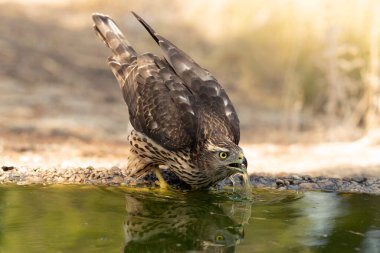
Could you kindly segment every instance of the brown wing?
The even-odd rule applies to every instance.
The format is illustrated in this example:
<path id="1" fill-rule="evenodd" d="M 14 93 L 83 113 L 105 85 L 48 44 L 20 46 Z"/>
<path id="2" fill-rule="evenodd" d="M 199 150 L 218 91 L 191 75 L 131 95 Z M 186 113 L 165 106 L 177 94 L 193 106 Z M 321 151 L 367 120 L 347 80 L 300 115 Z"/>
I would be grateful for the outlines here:
<path id="1" fill-rule="evenodd" d="M 195 139 L 196 123 L 195 111 L 193 107 L 194 101 L 193 95 L 180 79 L 176 75 L 168 64 L 151 54 L 138 55 L 129 44 L 111 18 L 101 14 L 93 14 L 94 26 L 96 32 L 99 36 L 112 51 L 114 55 L 109 58 L 109 64 L 118 81 L 123 93 L 124 99 L 128 106 L 131 123 L 136 130 L 145 134 L 167 149 L 179 149 L 192 146 Z"/>
<path id="2" fill-rule="evenodd" d="M 182 79 L 186 86 L 190 89 L 193 94 L 197 104 L 212 115 L 221 119 L 224 123 L 226 127 L 230 129 L 229 133 L 232 133 L 232 136 L 226 136 L 237 144 L 239 143 L 240 135 L 239 119 L 233 105 L 225 91 L 209 71 L 201 67 L 185 53 L 174 45 L 169 41 L 155 32 L 143 19 L 136 14 L 133 13 L 138 20 L 147 30 L 161 48 L 164 54 L 165 58 L 178 76 Z"/>

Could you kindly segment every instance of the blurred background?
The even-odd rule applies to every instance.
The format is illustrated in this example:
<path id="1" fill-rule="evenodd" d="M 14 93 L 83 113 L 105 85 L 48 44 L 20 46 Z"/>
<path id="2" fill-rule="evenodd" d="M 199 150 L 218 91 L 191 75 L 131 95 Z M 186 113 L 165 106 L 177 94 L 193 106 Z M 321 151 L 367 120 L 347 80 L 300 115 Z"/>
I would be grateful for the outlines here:
<path id="1" fill-rule="evenodd" d="M 115 79 L 105 62 L 110 53 L 92 31 L 91 12 L 100 12 L 108 14 L 114 18 L 138 52 L 154 52 L 160 55 L 160 51 L 144 29 L 129 12 L 133 10 L 140 15 L 160 33 L 186 52 L 201 65 L 212 72 L 228 92 L 240 116 L 243 142 L 248 143 L 272 142 L 277 143 L 338 141 L 356 140 L 380 127 L 380 86 L 379 82 L 380 18 L 380 2 L 375 0 L 323 0 L 315 1 L 293 0 L 209 0 L 181 1 L 177 0 L 143 1 L 57 0 L 15 1 L 0 0 L 0 135 L 4 138 L 43 140 L 73 138 L 86 141 L 93 140 L 126 141 L 127 110 Z"/>

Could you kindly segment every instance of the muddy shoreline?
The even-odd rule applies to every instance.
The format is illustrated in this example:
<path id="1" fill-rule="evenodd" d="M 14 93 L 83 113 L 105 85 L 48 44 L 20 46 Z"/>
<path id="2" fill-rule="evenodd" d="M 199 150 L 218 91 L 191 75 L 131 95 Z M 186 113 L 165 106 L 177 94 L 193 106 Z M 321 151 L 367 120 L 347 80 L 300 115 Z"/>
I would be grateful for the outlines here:
<path id="1" fill-rule="evenodd" d="M 2 166 L 0 170 L 0 184 L 13 184 L 22 185 L 39 184 L 43 185 L 52 184 L 84 184 L 95 185 L 118 186 L 137 186 L 135 187 L 147 186 L 151 187 L 155 185 L 155 181 L 154 177 L 148 177 L 143 180 L 136 181 L 127 178 L 124 170 L 116 166 L 109 168 L 96 168 L 92 167 L 80 168 L 31 168 L 8 166 Z M 332 178 L 319 176 L 301 175 L 297 174 L 276 176 L 262 173 L 255 173 L 250 175 L 250 180 L 253 187 L 258 188 L 266 188 L 282 190 L 307 191 L 349 192 L 354 193 L 380 194 L 380 178 L 369 176 L 357 176 L 338 178 Z M 218 184 L 222 187 L 232 184 L 228 179 Z M 172 180 L 169 176 L 164 174 L 168 181 Z"/>
<path id="2" fill-rule="evenodd" d="M 355 176 L 339 178 L 332 178 L 321 176 L 298 175 L 280 176 L 273 176 L 252 174 L 250 177 L 252 185 L 256 187 L 267 187 L 282 190 L 301 190 L 299 191 L 317 190 L 331 192 L 350 192 L 374 194 L 380 194 L 380 178 L 369 176 Z"/>

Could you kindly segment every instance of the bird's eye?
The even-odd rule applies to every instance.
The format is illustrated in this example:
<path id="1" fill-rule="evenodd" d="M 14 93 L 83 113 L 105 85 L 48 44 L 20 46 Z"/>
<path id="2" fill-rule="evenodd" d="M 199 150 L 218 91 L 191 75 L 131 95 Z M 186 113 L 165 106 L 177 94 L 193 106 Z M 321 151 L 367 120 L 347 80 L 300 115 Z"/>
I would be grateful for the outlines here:
<path id="1" fill-rule="evenodd" d="M 228 153 L 223 151 L 219 152 L 219 155 L 220 159 L 224 160 L 228 157 Z"/>
<path id="2" fill-rule="evenodd" d="M 220 235 L 216 235 L 215 238 L 216 241 L 223 241 L 224 240 L 224 236 Z"/>

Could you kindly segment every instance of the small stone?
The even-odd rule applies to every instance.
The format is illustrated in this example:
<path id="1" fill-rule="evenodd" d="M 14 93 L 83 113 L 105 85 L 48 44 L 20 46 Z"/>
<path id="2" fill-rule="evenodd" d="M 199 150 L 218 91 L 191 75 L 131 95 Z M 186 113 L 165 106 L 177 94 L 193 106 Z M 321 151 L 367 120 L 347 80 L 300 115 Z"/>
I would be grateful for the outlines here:
<path id="1" fill-rule="evenodd" d="M 359 183 L 355 181 L 350 181 L 351 185 L 353 185 L 355 187 L 359 185 Z"/>
<path id="2" fill-rule="evenodd" d="M 292 178 L 296 180 L 302 180 L 302 178 L 300 176 L 296 175 L 292 175 Z"/>
<path id="3" fill-rule="evenodd" d="M 362 183 L 366 181 L 367 179 L 365 177 L 361 176 L 356 176 L 352 178 L 352 180 L 358 183 Z"/>
<path id="4" fill-rule="evenodd" d="M 300 180 L 294 180 L 290 183 L 293 185 L 299 185 L 301 183 L 302 179 Z"/>
<path id="5" fill-rule="evenodd" d="M 276 179 L 276 185 L 279 186 L 283 186 L 284 185 L 284 181 L 281 179 Z"/>
<path id="6" fill-rule="evenodd" d="M 322 181 L 324 182 L 318 182 L 319 187 L 323 190 L 328 191 L 335 191 L 337 188 L 336 184 L 334 182 L 326 180 Z"/>
<path id="7" fill-rule="evenodd" d="M 327 178 L 318 178 L 317 184 L 318 182 L 318 184 L 321 183 L 325 183 L 331 181 Z"/>
<path id="8" fill-rule="evenodd" d="M 13 166 L 2 166 L 2 170 L 5 171 L 9 171 L 15 169 L 15 167 Z"/>
<path id="9" fill-rule="evenodd" d="M 264 185 L 268 185 L 268 180 L 264 179 L 265 178 L 261 178 L 259 179 L 259 183 L 260 183 Z"/>
<path id="10" fill-rule="evenodd" d="M 302 178 L 303 180 L 307 180 L 311 179 L 311 177 L 307 175 L 303 175 Z"/>
<path id="11" fill-rule="evenodd" d="M 365 185 L 371 185 L 376 183 L 378 181 L 376 179 L 372 178 L 368 178 L 365 183 L 367 184 Z"/>
<path id="12" fill-rule="evenodd" d="M 13 174 L 9 176 L 9 180 L 12 181 L 20 181 L 20 175 L 16 174 Z"/>

